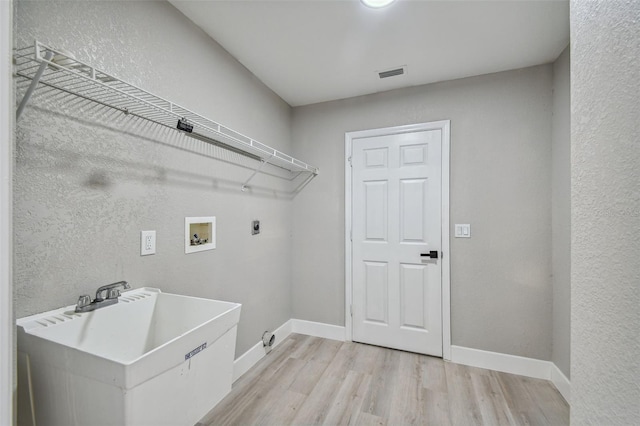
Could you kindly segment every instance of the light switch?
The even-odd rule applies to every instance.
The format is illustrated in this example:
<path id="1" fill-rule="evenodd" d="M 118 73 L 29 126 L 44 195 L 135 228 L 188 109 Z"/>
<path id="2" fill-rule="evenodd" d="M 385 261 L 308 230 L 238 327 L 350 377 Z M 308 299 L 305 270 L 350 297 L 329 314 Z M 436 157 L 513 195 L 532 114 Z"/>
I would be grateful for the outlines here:
<path id="1" fill-rule="evenodd" d="M 454 234 L 456 238 L 470 238 L 471 235 L 470 230 L 470 224 L 455 224 L 455 234 Z"/>

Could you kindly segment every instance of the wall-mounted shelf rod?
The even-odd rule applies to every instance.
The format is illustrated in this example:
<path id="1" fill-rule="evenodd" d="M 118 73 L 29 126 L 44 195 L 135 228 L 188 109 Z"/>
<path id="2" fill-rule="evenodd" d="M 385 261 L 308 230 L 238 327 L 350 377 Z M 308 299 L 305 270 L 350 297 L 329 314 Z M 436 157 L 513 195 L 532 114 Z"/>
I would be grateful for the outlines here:
<path id="1" fill-rule="evenodd" d="M 194 112 L 115 77 L 75 58 L 68 52 L 57 50 L 35 41 L 34 45 L 14 50 L 15 76 L 32 81 L 19 106 L 16 114 L 18 118 L 34 91 L 40 86 L 73 95 L 176 130 L 183 130 L 187 135 L 202 141 L 223 147 L 262 162 L 248 181 L 250 181 L 267 163 L 294 172 L 307 172 L 314 176 L 318 174 L 317 168 Z"/>

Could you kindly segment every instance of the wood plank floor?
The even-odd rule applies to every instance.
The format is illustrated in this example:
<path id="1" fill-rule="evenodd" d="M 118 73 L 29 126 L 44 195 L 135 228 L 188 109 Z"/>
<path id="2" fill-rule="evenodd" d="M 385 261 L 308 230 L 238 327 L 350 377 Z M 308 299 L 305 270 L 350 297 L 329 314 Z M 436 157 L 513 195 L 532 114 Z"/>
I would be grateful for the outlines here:
<path id="1" fill-rule="evenodd" d="M 356 343 L 335 341 L 296 334 L 292 334 L 236 382 L 230 394 L 197 425 L 453 425 L 569 425 L 569 407 L 551 382 L 444 362 L 437 358 Z"/>

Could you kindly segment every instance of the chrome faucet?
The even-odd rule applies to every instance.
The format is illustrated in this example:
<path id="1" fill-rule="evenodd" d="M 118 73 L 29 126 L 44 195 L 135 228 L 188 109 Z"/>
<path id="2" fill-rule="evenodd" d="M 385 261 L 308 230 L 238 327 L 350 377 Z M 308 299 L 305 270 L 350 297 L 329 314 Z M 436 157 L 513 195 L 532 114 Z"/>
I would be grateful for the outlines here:
<path id="1" fill-rule="evenodd" d="M 89 312 L 100 308 L 118 303 L 118 298 L 120 295 L 120 291 L 119 286 L 123 289 L 129 289 L 130 285 L 125 281 L 121 281 L 99 287 L 96 293 L 96 298 L 92 301 L 90 295 L 83 295 L 79 297 L 75 312 L 81 313 L 82 312 Z M 106 291 L 106 298 L 102 296 Z"/>

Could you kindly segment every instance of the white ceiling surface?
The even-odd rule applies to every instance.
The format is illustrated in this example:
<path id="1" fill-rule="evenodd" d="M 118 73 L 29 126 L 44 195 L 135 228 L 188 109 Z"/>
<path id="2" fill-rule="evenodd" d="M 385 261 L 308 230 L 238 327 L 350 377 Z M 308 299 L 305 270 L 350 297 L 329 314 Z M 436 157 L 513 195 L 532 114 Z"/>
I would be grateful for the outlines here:
<path id="1" fill-rule="evenodd" d="M 272 1 L 268 0 L 192 1 L 171 0 L 172 4 L 206 32 L 292 107 L 406 87 L 526 67 L 554 61 L 569 42 L 569 0 L 437 1 L 398 0 L 386 9 L 369 9 L 357 0 L 304 0 Z M 380 80 L 376 71 L 407 65 L 407 75 Z"/>

